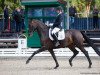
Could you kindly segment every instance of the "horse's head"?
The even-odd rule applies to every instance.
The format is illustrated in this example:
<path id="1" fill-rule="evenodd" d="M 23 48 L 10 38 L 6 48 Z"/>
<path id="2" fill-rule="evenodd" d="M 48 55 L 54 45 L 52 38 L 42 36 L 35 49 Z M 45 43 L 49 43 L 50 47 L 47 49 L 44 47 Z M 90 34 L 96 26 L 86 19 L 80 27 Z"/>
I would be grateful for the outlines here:
<path id="1" fill-rule="evenodd" d="M 37 29 L 37 23 L 33 20 L 32 19 L 29 23 L 29 36 L 32 36 L 34 31 Z"/>
<path id="2" fill-rule="evenodd" d="M 43 33 L 44 35 L 44 32 L 47 32 L 48 28 L 44 23 L 38 20 L 34 20 L 34 19 L 30 21 L 29 24 L 29 34 L 31 37 L 33 33 L 36 29 L 38 33 L 42 34 Z"/>

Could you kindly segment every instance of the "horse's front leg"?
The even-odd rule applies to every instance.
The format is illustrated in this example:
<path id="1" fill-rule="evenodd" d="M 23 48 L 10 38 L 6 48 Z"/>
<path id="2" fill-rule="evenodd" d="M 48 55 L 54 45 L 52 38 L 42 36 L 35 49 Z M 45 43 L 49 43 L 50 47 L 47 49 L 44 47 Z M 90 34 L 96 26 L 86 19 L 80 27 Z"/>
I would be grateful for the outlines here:
<path id="1" fill-rule="evenodd" d="M 36 51 L 30 56 L 26 62 L 27 65 L 29 62 L 35 54 L 37 54 L 45 50 L 45 46 L 42 46 L 41 48 Z"/>
<path id="2" fill-rule="evenodd" d="M 53 68 L 56 69 L 60 66 L 59 65 L 55 55 L 53 50 L 49 50 L 49 51 L 53 58 L 56 64 L 57 65 Z"/>

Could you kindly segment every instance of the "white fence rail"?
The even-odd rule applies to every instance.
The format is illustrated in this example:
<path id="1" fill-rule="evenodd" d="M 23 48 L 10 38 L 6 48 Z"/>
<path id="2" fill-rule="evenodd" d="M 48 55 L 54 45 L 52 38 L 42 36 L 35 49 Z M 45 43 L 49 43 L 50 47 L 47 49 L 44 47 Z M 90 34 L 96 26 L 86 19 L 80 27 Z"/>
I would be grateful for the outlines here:
<path id="1" fill-rule="evenodd" d="M 27 48 L 27 38 L 19 38 L 17 39 L 18 41 L 18 48 L 0 48 L 0 56 L 29 56 L 35 51 L 39 49 L 37 48 Z M 54 51 L 57 57 L 58 56 L 71 56 L 74 54 L 68 49 L 70 48 L 60 48 L 58 49 L 54 49 Z M 85 47 L 85 48 L 89 53 L 90 56 L 97 56 L 97 55 L 91 47 Z M 51 55 L 47 50 L 45 51 L 40 53 L 35 56 L 51 56 Z M 75 48 L 79 51 L 80 51 L 78 55 L 79 56 L 84 56 L 84 54 L 77 48 Z M 5 39 L 8 40 L 13 40 L 11 39 Z M 92 37 L 91 39 L 93 39 Z M 97 40 L 98 40 L 98 39 L 97 38 Z M 99 47 L 99 49 L 100 49 L 100 48 Z"/>
<path id="2" fill-rule="evenodd" d="M 0 56 L 30 56 L 33 52 L 37 50 L 39 48 L 23 48 L 21 49 L 17 48 L 13 49 L 14 48 L 10 49 L 0 49 Z M 67 48 L 62 48 L 58 49 L 55 49 L 54 51 L 57 57 L 58 56 L 71 56 L 74 54 Z M 85 48 L 89 53 L 90 56 L 98 56 L 91 47 L 85 47 Z M 45 52 L 42 52 L 36 55 L 37 56 L 51 56 L 49 52 L 47 51 L 43 51 Z M 77 48 L 75 48 L 79 51 L 80 51 L 78 55 L 79 56 L 84 56 L 84 54 Z"/>

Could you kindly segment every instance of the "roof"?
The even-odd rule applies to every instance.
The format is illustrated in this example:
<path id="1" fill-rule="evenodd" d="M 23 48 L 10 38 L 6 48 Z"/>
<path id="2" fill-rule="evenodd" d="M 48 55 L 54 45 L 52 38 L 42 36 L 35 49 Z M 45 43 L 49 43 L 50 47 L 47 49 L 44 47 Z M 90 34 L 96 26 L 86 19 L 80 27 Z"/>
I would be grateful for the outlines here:
<path id="1" fill-rule="evenodd" d="M 41 6 L 45 5 L 43 6 L 48 5 L 55 5 L 56 6 L 62 4 L 62 5 L 66 5 L 66 1 L 62 0 L 21 0 L 22 5 L 30 5 L 39 6 L 43 5 Z"/>

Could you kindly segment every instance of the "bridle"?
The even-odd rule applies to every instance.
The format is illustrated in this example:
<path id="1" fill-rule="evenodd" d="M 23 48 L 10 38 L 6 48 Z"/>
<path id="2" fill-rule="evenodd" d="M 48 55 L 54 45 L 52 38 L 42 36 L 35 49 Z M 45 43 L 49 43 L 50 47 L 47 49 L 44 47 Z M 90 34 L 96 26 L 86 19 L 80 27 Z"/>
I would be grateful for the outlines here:
<path id="1" fill-rule="evenodd" d="M 35 32 L 37 28 L 34 28 L 31 32 L 31 34 L 29 31 L 29 36 Z"/>

